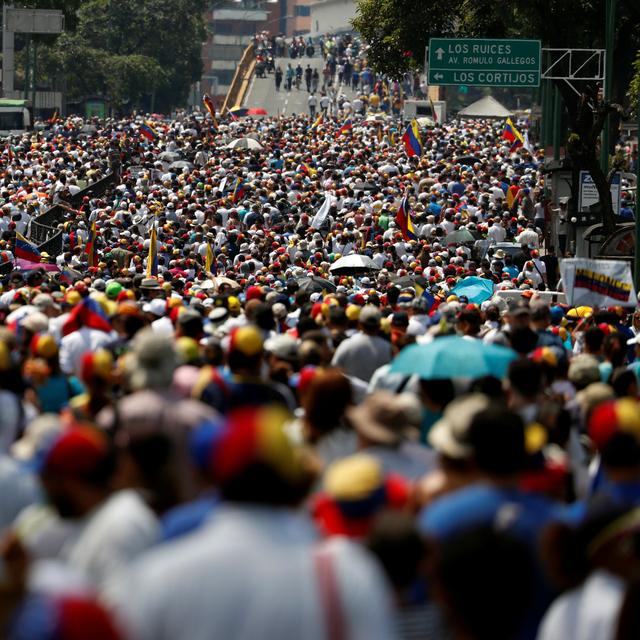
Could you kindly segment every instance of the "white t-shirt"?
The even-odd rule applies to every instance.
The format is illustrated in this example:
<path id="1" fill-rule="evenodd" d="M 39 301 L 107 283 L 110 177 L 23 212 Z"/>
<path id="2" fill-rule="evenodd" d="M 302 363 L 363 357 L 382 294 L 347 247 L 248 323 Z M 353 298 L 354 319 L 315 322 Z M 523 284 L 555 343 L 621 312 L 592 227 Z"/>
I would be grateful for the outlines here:
<path id="1" fill-rule="evenodd" d="M 625 586 L 622 580 L 602 569 L 591 574 L 581 586 L 568 592 L 556 599 L 543 618 L 538 635 L 538 640 L 611 640 L 615 637 L 619 613 L 625 593 Z"/>
<path id="2" fill-rule="evenodd" d="M 317 553 L 323 555 L 331 576 L 323 584 L 330 584 L 340 607 L 344 637 L 383 640 L 395 637 L 390 602 L 380 570 L 361 547 L 343 539 L 335 539 L 320 546 L 316 539 L 316 533 L 308 517 L 288 510 L 256 506 L 240 506 L 227 503 L 219 506 L 209 521 L 193 534 L 163 545 L 140 559 L 109 589 L 108 598 L 121 614 L 132 640 L 173 640 L 180 637 L 195 640 L 209 640 L 214 637 L 237 640 L 255 640 L 262 638 L 321 640 L 328 638 L 327 613 L 322 604 Z"/>
<path id="3" fill-rule="evenodd" d="M 104 585 L 117 571 L 122 570 L 138 555 L 156 543 L 159 538 L 159 526 L 156 516 L 135 490 L 124 490 L 115 493 L 91 513 L 81 525 L 76 536 L 64 547 L 61 554 L 71 567 L 85 575 L 96 586 Z"/>

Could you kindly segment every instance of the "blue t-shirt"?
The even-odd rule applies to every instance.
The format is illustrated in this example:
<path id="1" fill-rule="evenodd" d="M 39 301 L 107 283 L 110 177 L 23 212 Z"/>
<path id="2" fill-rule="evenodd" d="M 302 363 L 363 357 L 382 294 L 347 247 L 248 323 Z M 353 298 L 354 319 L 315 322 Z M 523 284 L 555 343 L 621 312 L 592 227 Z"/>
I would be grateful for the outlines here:
<path id="1" fill-rule="evenodd" d="M 498 525 L 501 530 L 510 532 L 533 548 L 537 545 L 538 534 L 549 522 L 560 517 L 559 507 L 545 497 L 515 488 L 502 488 L 484 484 L 476 484 L 443 496 L 421 512 L 418 519 L 418 528 L 424 535 L 438 539 L 443 539 L 477 527 Z"/>
<path id="2" fill-rule="evenodd" d="M 57 413 L 68 405 L 71 398 L 84 393 L 84 387 L 77 378 L 72 376 L 68 379 L 62 374 L 49 377 L 44 384 L 37 387 L 36 390 L 42 413 Z"/>

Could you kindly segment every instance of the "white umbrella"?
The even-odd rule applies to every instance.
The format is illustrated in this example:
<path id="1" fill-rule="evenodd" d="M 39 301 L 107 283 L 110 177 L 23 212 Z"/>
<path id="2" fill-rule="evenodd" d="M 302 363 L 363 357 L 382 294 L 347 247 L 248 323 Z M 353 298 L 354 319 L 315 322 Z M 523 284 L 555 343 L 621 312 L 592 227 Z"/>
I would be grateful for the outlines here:
<path id="1" fill-rule="evenodd" d="M 375 114 L 370 114 L 365 118 L 365 122 L 383 122 L 387 120 L 389 118 L 383 113 L 373 113 Z"/>
<path id="2" fill-rule="evenodd" d="M 423 117 L 417 118 L 417 124 L 422 127 L 434 127 L 436 123 L 435 123 L 434 119 L 430 117 L 425 116 Z"/>
<path id="3" fill-rule="evenodd" d="M 226 148 L 233 149 L 239 149 L 262 150 L 264 147 L 256 140 L 249 137 L 245 137 L 234 140 L 226 145 Z"/>
<path id="4" fill-rule="evenodd" d="M 380 267 L 370 258 L 368 256 L 357 254 L 352 254 L 339 258 L 330 268 L 330 272 L 338 275 L 342 274 L 344 275 L 372 271 L 379 271 Z"/>

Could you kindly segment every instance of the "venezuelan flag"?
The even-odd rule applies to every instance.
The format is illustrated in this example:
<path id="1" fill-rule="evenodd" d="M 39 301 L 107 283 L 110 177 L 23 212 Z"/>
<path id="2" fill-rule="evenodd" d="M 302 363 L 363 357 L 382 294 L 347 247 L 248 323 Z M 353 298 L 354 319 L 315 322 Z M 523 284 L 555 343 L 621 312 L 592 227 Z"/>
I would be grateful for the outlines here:
<path id="1" fill-rule="evenodd" d="M 158 135 L 152 124 L 145 120 L 139 127 L 140 134 L 150 140 L 153 141 L 157 139 Z"/>
<path id="2" fill-rule="evenodd" d="M 422 155 L 422 147 L 418 125 L 416 120 L 413 119 L 406 129 L 402 137 L 402 141 L 405 147 L 406 152 L 409 157 Z"/>
<path id="3" fill-rule="evenodd" d="M 150 241 L 147 261 L 146 276 L 148 277 L 153 277 L 158 275 L 158 265 L 157 242 L 157 234 L 155 225 L 152 225 L 150 232 Z"/>
<path id="4" fill-rule="evenodd" d="M 214 127 L 218 128 L 218 124 L 215 113 L 215 105 L 212 98 L 206 93 L 203 96 L 203 103 L 205 107 L 209 113 L 211 117 Z"/>
<path id="5" fill-rule="evenodd" d="M 99 303 L 90 297 L 86 297 L 78 304 L 72 310 L 62 328 L 62 335 L 65 336 L 84 327 L 100 330 L 107 333 L 111 331 L 111 325 L 109 320 Z"/>
<path id="6" fill-rule="evenodd" d="M 310 130 L 314 130 L 318 128 L 322 123 L 323 125 L 324 118 L 322 113 L 321 113 L 312 124 L 310 127 Z"/>
<path id="7" fill-rule="evenodd" d="M 351 118 L 347 118 L 338 131 L 337 136 L 338 137 L 348 131 L 352 130 L 353 126 L 353 124 Z"/>
<path id="8" fill-rule="evenodd" d="M 306 163 L 301 163 L 297 168 L 297 172 L 301 173 L 306 174 L 313 177 L 317 174 L 317 170 L 311 167 Z"/>
<path id="9" fill-rule="evenodd" d="M 244 197 L 246 189 L 245 188 L 245 184 L 241 178 L 237 178 L 234 189 L 232 197 L 232 201 L 234 204 L 241 200 Z"/>
<path id="10" fill-rule="evenodd" d="M 23 236 L 19 233 L 16 232 L 15 253 L 16 257 L 33 262 L 40 262 L 41 257 L 40 252 L 35 245 L 31 243 Z"/>
<path id="11" fill-rule="evenodd" d="M 408 201 L 406 197 L 404 197 L 396 214 L 396 222 L 401 230 L 404 241 L 413 240 L 417 240 L 417 236 L 414 229 L 413 224 L 411 220 Z"/>
<path id="12" fill-rule="evenodd" d="M 511 146 L 510 150 L 513 151 L 524 145 L 524 139 L 522 135 L 516 127 L 511 118 L 507 118 L 504 129 L 501 137 L 511 143 Z"/>
<path id="13" fill-rule="evenodd" d="M 96 243 L 97 233 L 96 222 L 94 221 L 91 226 L 88 239 L 85 248 L 84 253 L 88 255 L 88 263 L 89 267 L 95 266 L 96 258 Z"/>

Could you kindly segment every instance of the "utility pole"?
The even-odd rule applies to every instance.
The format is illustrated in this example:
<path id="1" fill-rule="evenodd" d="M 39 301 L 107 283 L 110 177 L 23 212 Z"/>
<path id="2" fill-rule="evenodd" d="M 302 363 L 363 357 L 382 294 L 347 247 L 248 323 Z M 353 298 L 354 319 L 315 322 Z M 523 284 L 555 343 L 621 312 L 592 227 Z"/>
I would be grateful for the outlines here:
<path id="1" fill-rule="evenodd" d="M 605 77 L 603 91 L 603 100 L 610 101 L 612 97 L 613 56 L 615 45 L 615 24 L 616 18 L 617 0 L 606 0 L 605 35 L 606 60 L 605 63 Z M 601 153 L 600 162 L 602 169 L 606 174 L 609 168 L 609 157 L 611 116 L 607 116 L 601 136 Z"/>

